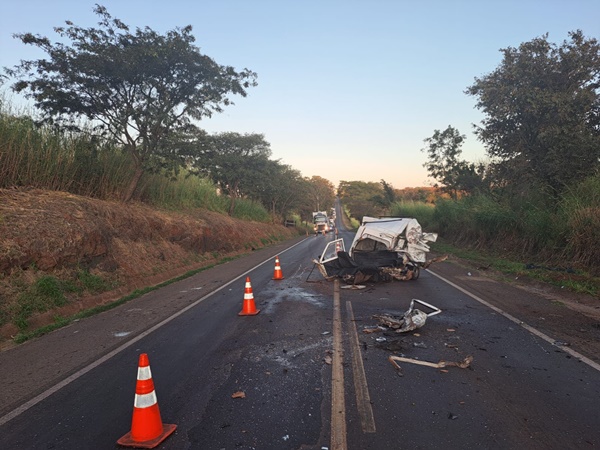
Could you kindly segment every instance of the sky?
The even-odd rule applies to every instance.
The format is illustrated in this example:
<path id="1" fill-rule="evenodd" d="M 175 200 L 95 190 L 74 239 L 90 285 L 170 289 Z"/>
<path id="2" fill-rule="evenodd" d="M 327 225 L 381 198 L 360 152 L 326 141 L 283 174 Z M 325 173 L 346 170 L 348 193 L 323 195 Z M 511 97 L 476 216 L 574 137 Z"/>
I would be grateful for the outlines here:
<path id="1" fill-rule="evenodd" d="M 340 181 L 385 181 L 396 188 L 428 186 L 435 182 L 427 177 L 424 139 L 451 125 L 467 137 L 461 157 L 472 162 L 485 160 L 485 149 L 473 133 L 473 125 L 480 123 L 484 116 L 476 108 L 476 99 L 463 93 L 467 87 L 499 66 L 503 57 L 499 49 L 516 46 L 547 33 L 549 41 L 560 45 L 568 36 L 568 32 L 581 29 L 586 37 L 600 39 L 600 0 L 171 0 L 167 1 L 137 0 L 2 0 L 0 7 L 0 67 L 11 67 L 23 60 L 44 58 L 44 53 L 13 38 L 14 33 L 30 32 L 58 40 L 53 28 L 69 20 L 82 27 L 96 27 L 99 18 L 92 12 L 96 2 L 106 7 L 109 13 L 133 29 L 147 26 L 160 33 L 191 24 L 200 51 L 220 64 L 257 72 L 258 87 L 248 89 L 248 97 L 234 97 L 234 104 L 198 125 L 210 132 L 261 133 L 271 145 L 272 157 L 300 171 L 304 177 L 321 176 L 337 186 Z M 8 97 L 13 106 L 27 103 L 13 94 Z"/>

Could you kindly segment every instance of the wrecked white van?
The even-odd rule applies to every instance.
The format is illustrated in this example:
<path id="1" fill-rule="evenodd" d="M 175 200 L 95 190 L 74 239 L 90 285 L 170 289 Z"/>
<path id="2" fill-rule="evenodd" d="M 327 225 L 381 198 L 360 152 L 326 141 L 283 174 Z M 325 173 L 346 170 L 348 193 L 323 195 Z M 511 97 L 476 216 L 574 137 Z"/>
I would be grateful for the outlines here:
<path id="1" fill-rule="evenodd" d="M 426 256 L 430 249 L 427 242 L 435 242 L 437 238 L 437 233 L 423 233 L 420 225 L 415 218 L 375 218 L 365 216 L 356 234 L 349 251 L 346 253 L 341 239 L 329 243 L 318 261 L 314 260 L 323 276 L 328 279 L 338 277 L 353 284 L 369 281 L 413 280 L 419 277 L 421 268 L 425 268 L 435 260 L 427 261 Z"/>

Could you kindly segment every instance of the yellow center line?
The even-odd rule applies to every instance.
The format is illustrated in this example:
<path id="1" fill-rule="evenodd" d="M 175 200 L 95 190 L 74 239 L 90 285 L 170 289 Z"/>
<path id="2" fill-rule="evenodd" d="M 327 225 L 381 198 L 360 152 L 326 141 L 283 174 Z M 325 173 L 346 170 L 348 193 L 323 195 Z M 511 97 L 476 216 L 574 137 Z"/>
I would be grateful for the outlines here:
<path id="1" fill-rule="evenodd" d="M 354 317 L 352 305 L 350 301 L 346 301 L 346 308 L 348 312 L 348 327 L 350 335 L 350 345 L 352 353 L 352 360 L 354 382 L 358 411 L 363 433 L 373 433 L 376 431 L 375 424 L 364 366 L 361 353 L 357 330 L 354 321 Z"/>
<path id="2" fill-rule="evenodd" d="M 343 347 L 340 296 L 339 280 L 335 278 L 334 283 L 333 308 L 333 347 L 332 370 L 332 397 L 331 420 L 331 450 L 347 450 L 346 430 L 345 403 L 343 360 Z"/>

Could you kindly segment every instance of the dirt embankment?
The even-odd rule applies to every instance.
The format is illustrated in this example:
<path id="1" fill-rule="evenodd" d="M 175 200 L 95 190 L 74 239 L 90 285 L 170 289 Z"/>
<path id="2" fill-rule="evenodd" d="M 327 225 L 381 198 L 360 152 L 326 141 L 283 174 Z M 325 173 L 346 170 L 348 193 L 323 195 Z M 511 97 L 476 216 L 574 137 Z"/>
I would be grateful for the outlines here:
<path id="1" fill-rule="evenodd" d="M 13 320 L 16 311 L 23 310 L 21 293 L 46 274 L 65 281 L 84 270 L 115 287 L 101 294 L 79 293 L 69 294 L 67 304 L 46 312 L 41 312 L 42 306 L 33 304 L 34 313 L 28 319 L 28 330 L 52 321 L 55 315 L 66 316 L 82 309 L 114 300 L 135 289 L 160 283 L 191 270 L 212 264 L 219 258 L 243 253 L 296 235 L 296 231 L 282 226 L 243 221 L 206 210 L 195 210 L 185 214 L 160 211 L 138 204 L 125 204 L 82 197 L 66 193 L 33 189 L 29 190 L 0 190 L 0 339 L 16 334 L 18 329 Z"/>

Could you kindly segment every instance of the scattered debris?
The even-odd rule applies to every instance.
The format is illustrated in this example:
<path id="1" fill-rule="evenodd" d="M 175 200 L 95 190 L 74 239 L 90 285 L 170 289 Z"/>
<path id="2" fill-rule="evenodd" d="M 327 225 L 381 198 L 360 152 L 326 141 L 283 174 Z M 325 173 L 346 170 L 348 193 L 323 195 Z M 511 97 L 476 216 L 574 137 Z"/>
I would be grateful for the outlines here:
<path id="1" fill-rule="evenodd" d="M 457 419 L 459 417 L 451 412 L 449 412 L 448 415 L 448 419 L 453 420 Z"/>
<path id="2" fill-rule="evenodd" d="M 115 332 L 114 335 L 116 337 L 124 337 L 132 333 L 129 331 L 125 331 L 123 332 Z"/>
<path id="3" fill-rule="evenodd" d="M 374 315 L 373 318 L 378 319 L 381 325 L 383 325 L 389 328 L 395 329 L 397 333 L 402 333 L 420 328 L 425 324 L 427 317 L 429 317 L 441 313 L 440 309 L 432 305 L 417 299 L 412 299 L 409 308 L 400 319 L 387 315 Z M 430 308 L 433 311 L 428 314 L 418 309 L 414 309 L 415 302 Z"/>
<path id="4" fill-rule="evenodd" d="M 231 398 L 235 399 L 239 398 L 243 398 L 242 399 L 246 397 L 245 392 L 241 391 L 236 391 L 238 392 L 233 393 L 231 397 Z"/>
<path id="5" fill-rule="evenodd" d="M 332 363 L 332 357 L 328 355 L 326 355 L 323 359 L 323 360 L 326 364 L 331 365 Z"/>
<path id="6" fill-rule="evenodd" d="M 428 362 L 410 358 L 396 356 L 390 355 L 388 359 L 398 370 L 400 367 L 395 361 L 405 362 L 420 365 L 436 368 L 455 367 L 463 368 L 468 368 L 473 360 L 473 356 L 467 356 L 464 360 L 459 362 L 445 361 L 440 361 L 437 363 Z"/>
<path id="7" fill-rule="evenodd" d="M 426 349 L 428 348 L 426 344 L 423 342 L 414 342 L 413 345 L 413 347 L 417 348 L 421 348 Z"/>
<path id="8" fill-rule="evenodd" d="M 393 340 L 376 344 L 377 347 L 391 352 L 402 352 L 405 348 L 404 341 L 400 339 L 395 339 L 397 340 Z"/>
<path id="9" fill-rule="evenodd" d="M 382 331 L 384 329 L 378 326 L 376 327 L 367 327 L 362 330 L 363 332 L 364 333 L 369 334 Z"/>

